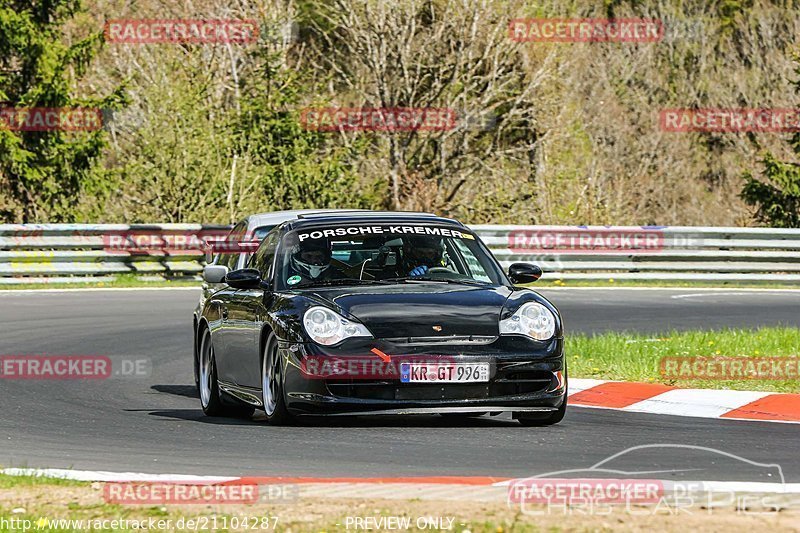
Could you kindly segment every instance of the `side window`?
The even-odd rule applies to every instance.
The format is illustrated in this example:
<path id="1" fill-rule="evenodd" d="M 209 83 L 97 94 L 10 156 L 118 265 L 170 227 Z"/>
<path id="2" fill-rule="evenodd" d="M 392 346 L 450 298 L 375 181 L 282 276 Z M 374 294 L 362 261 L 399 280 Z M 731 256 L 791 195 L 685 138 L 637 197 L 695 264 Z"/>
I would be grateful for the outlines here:
<path id="1" fill-rule="evenodd" d="M 236 269 L 237 261 L 239 257 L 239 253 L 221 253 L 217 259 L 216 264 L 228 267 L 229 271 Z M 239 242 L 244 235 L 247 225 L 246 221 L 241 221 L 234 227 L 225 239 L 225 242 L 232 243 Z"/>
<path id="2" fill-rule="evenodd" d="M 248 266 L 258 269 L 261 273 L 263 279 L 267 280 L 271 278 L 274 261 L 278 240 L 278 232 L 271 232 L 263 241 L 256 253 L 250 261 Z"/>
<path id="3" fill-rule="evenodd" d="M 235 264 L 236 254 L 221 254 L 218 260 L 218 264 L 228 267 L 229 270 L 235 270 Z"/>
<path id="4" fill-rule="evenodd" d="M 263 240 L 266 235 L 276 226 L 274 225 L 270 225 L 266 226 L 262 226 L 255 229 L 250 236 L 246 236 L 246 240 L 251 240 L 259 242 Z M 255 250 L 254 252 L 245 254 L 245 259 L 242 264 L 246 267 L 250 267 L 253 268 L 254 262 L 253 258 L 255 255 Z"/>

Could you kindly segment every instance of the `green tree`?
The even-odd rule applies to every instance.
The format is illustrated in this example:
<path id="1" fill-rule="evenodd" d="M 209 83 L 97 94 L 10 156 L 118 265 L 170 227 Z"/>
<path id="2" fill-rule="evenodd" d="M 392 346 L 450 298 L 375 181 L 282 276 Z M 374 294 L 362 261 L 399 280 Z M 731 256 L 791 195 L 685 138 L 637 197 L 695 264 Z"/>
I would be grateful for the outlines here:
<path id="1" fill-rule="evenodd" d="M 380 186 L 374 183 L 360 183 L 353 164 L 364 152 L 366 141 L 362 140 L 341 144 L 329 133 L 314 131 L 303 127 L 300 118 L 304 103 L 321 92 L 320 82 L 313 81 L 313 74 L 301 69 L 283 67 L 280 56 L 261 48 L 252 56 L 254 69 L 241 83 L 241 112 L 235 115 L 233 129 L 237 133 L 236 153 L 251 160 L 260 179 L 258 193 L 265 207 L 289 209 L 308 208 L 354 208 L 381 207 L 382 197 Z"/>
<path id="2" fill-rule="evenodd" d="M 800 164 L 778 160 L 773 154 L 767 152 L 762 161 L 764 180 L 757 179 L 751 172 L 744 173 L 745 184 L 740 195 L 745 203 L 756 208 L 755 217 L 757 221 L 775 227 L 795 228 L 800 226 Z M 789 144 L 796 155 L 800 156 L 800 132 L 796 132 L 790 139 Z M 796 93 L 800 93 L 800 79 L 794 83 Z M 800 67 L 795 71 L 800 75 Z"/>
<path id="3" fill-rule="evenodd" d="M 768 153 L 763 159 L 765 182 L 757 179 L 748 172 L 744 177 L 746 182 L 741 194 L 744 201 L 749 205 L 757 207 L 755 216 L 758 221 L 775 227 L 795 228 L 800 227 L 800 165 L 796 163 L 778 161 L 773 155 Z M 791 143 L 796 154 L 800 155 L 800 134 L 794 134 Z"/>
<path id="4" fill-rule="evenodd" d="M 93 108 L 113 108 L 122 103 L 122 88 L 103 98 L 75 96 L 75 87 L 102 44 L 102 32 L 97 32 L 71 43 L 66 43 L 61 30 L 64 24 L 82 9 L 80 0 L 0 0 L 0 107 L 11 108 L 45 107 L 50 108 L 86 107 Z M 70 221 L 72 217 L 71 205 L 80 193 L 102 151 L 105 133 L 101 130 L 86 132 L 48 131 L 30 132 L 14 131 L 8 128 L 0 128 L 0 222 L 55 222 Z"/>
<path id="5" fill-rule="evenodd" d="M 108 150 L 107 167 L 99 182 L 117 184 L 101 191 L 82 208 L 81 217 L 86 220 L 141 222 L 234 222 L 249 213 L 297 208 L 358 208 L 374 206 L 381 194 L 361 185 L 352 161 L 356 159 L 358 147 L 339 147 L 329 134 L 304 129 L 299 118 L 302 103 L 318 94 L 299 68 L 286 63 L 285 55 L 262 44 L 251 47 L 231 47 L 236 69 L 223 70 L 229 53 L 223 47 L 158 50 L 158 61 L 147 61 L 149 50 L 139 51 L 143 68 L 128 82 L 137 89 L 128 107 L 116 116 L 109 130 L 114 134 Z M 164 83 L 145 83 L 149 79 L 164 80 Z"/>

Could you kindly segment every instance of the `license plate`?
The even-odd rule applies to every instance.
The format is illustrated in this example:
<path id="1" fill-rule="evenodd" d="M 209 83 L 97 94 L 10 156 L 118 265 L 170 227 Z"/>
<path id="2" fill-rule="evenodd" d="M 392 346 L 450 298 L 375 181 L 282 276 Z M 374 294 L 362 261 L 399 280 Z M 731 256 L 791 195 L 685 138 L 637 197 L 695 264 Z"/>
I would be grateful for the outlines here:
<path id="1" fill-rule="evenodd" d="M 410 383 L 417 383 L 421 382 L 428 383 L 436 382 L 451 383 L 489 382 L 489 363 L 461 363 L 457 364 L 449 363 L 444 364 L 432 363 L 401 363 L 400 372 L 401 382 Z"/>

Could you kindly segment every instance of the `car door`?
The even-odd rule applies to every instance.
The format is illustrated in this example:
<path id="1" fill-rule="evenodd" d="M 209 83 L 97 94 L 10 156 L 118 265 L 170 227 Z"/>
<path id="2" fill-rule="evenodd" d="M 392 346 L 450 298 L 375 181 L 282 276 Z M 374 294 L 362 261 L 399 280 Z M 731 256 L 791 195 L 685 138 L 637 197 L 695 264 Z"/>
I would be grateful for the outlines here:
<path id="1" fill-rule="evenodd" d="M 228 325 L 231 329 L 228 346 L 231 366 L 231 374 L 236 384 L 247 387 L 259 388 L 261 384 L 261 375 L 259 345 L 260 332 L 263 321 L 260 311 L 263 307 L 264 289 L 238 289 L 232 296 L 229 308 Z M 256 253 L 251 259 L 247 267 L 259 269 L 264 279 L 270 279 L 278 239 L 277 232 L 271 232 L 264 240 Z"/>
<path id="2" fill-rule="evenodd" d="M 218 378 L 222 381 L 230 382 L 231 361 L 230 352 L 231 337 L 234 332 L 229 326 L 229 317 L 230 307 L 235 294 L 235 289 L 223 284 L 220 289 L 211 294 L 206 304 L 206 308 L 203 314 L 208 319 L 211 333 Z"/>
<path id="3" fill-rule="evenodd" d="M 231 337 L 234 332 L 230 325 L 230 310 L 235 298 L 235 289 L 230 288 L 224 283 L 208 283 L 204 282 L 202 286 L 201 307 L 206 300 L 213 311 L 213 315 L 218 319 L 211 324 L 218 375 L 219 379 L 230 382 L 230 345 L 233 339 Z M 239 242 L 244 238 L 248 225 L 248 219 L 238 222 L 221 243 L 220 252 L 214 257 L 213 264 L 227 267 L 230 271 L 235 270 L 241 254 L 231 245 Z"/>

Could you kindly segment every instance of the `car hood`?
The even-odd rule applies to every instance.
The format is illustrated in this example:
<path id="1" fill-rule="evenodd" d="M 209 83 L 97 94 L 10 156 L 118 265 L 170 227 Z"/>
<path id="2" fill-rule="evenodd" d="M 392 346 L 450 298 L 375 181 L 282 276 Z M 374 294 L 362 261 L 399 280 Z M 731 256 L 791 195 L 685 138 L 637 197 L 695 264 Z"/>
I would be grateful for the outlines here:
<path id="1" fill-rule="evenodd" d="M 502 309 L 512 290 L 506 287 L 479 287 L 432 282 L 404 283 L 406 284 L 322 289 L 315 291 L 315 298 L 354 317 L 365 325 L 376 338 L 470 336 L 497 336 L 499 332 L 499 320 Z"/>

